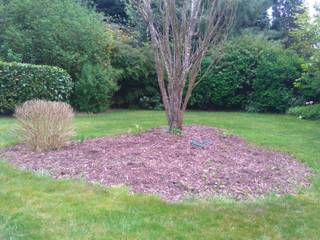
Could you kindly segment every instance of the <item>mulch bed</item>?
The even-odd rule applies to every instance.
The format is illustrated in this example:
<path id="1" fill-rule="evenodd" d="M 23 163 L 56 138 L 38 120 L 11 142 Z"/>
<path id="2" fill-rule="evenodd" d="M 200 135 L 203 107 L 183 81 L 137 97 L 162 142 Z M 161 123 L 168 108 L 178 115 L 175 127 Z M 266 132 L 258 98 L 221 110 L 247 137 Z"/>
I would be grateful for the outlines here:
<path id="1" fill-rule="evenodd" d="M 219 129 L 201 126 L 185 126 L 182 136 L 173 135 L 166 132 L 164 128 L 152 129 L 138 135 L 127 134 L 119 136 L 93 139 L 82 142 L 71 142 L 62 150 L 38 153 L 30 151 L 23 145 L 17 145 L 6 149 L 2 152 L 9 162 L 17 166 L 34 171 L 48 171 L 53 178 L 69 178 L 80 177 L 92 182 L 97 182 L 107 186 L 126 185 L 134 192 L 140 192 L 157 194 L 169 201 L 176 201 L 186 197 L 229 196 L 240 199 L 265 195 L 269 193 L 281 194 L 294 193 L 298 188 L 308 186 L 311 172 L 304 164 L 285 154 L 267 150 L 247 143 L 242 139 L 236 136 L 226 135 Z"/>

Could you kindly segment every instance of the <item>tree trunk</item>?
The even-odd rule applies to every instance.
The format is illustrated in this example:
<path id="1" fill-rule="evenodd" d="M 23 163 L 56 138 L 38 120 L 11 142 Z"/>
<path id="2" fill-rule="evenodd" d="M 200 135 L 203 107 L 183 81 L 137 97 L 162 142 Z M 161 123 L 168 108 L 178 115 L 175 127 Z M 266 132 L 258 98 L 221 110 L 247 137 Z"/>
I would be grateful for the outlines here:
<path id="1" fill-rule="evenodd" d="M 168 119 L 169 131 L 172 132 L 176 129 L 182 130 L 183 120 L 183 113 L 181 109 L 176 107 L 169 107 L 168 112 Z"/>

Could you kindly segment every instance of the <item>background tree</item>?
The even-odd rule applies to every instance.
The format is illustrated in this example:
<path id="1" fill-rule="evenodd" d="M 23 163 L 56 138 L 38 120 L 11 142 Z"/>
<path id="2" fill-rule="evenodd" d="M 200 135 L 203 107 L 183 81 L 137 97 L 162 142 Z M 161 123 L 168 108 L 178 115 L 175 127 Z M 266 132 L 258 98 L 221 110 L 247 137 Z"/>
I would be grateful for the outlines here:
<path id="1" fill-rule="evenodd" d="M 235 13 L 235 19 L 234 26 L 231 32 L 235 35 L 239 35 L 244 29 L 253 28 L 260 30 L 268 29 L 270 26 L 270 19 L 267 11 L 272 5 L 272 0 L 234 0 L 237 6 Z M 134 30 L 137 35 L 139 40 L 144 41 L 148 41 L 148 36 L 146 31 L 147 27 L 141 15 L 137 12 L 135 7 L 131 5 L 131 0 L 123 0 L 127 2 L 125 7 L 127 16 L 127 26 Z M 151 7 L 157 7 L 154 3 Z"/>
<path id="2" fill-rule="evenodd" d="M 271 7 L 272 1 L 270 0 L 237 0 L 237 7 L 235 24 L 234 29 L 235 32 L 239 32 L 244 29 L 247 28 L 258 27 L 259 29 L 263 29 L 269 27 L 269 24 L 270 20 L 267 15 L 267 9 Z"/>
<path id="3" fill-rule="evenodd" d="M 134 2 L 147 24 L 150 33 L 152 45 L 154 52 L 158 81 L 167 118 L 170 131 L 177 128 L 182 130 L 183 120 L 183 115 L 194 88 L 197 84 L 197 76 L 200 69 L 201 62 L 209 47 L 216 47 L 225 40 L 233 22 L 234 16 L 234 2 L 230 1 L 223 1 L 215 0 L 211 1 L 201 0 L 187 0 L 181 1 L 165 0 L 161 0 L 155 3 L 157 7 L 152 9 L 151 0 L 136 0 Z M 186 92 L 184 97 L 184 91 Z"/>
<path id="4" fill-rule="evenodd" d="M 120 24 L 125 24 L 127 23 L 127 19 L 128 17 L 126 11 L 126 4 L 125 0 L 95 0 L 93 1 L 96 5 L 97 10 L 104 13 L 106 16 L 110 16 L 111 17 L 113 22 Z"/>
<path id="5" fill-rule="evenodd" d="M 290 47 L 295 50 L 301 55 L 309 59 L 316 51 L 320 51 L 319 47 L 320 41 L 320 9 L 316 9 L 317 11 L 316 15 L 312 19 L 306 7 L 303 8 L 306 10 L 301 13 L 296 15 L 295 20 L 295 27 L 288 33 L 292 39 L 291 45 Z"/>
<path id="6" fill-rule="evenodd" d="M 302 97 L 301 101 L 309 101 L 320 102 L 320 35 L 320 9 L 317 7 L 315 16 L 312 19 L 308 11 L 306 11 L 296 16 L 295 24 L 295 28 L 290 31 L 289 35 L 292 40 L 290 47 L 299 53 L 305 59 L 305 63 L 302 65 L 303 73 L 301 77 L 297 79 L 296 84 L 295 84 Z"/>
<path id="7" fill-rule="evenodd" d="M 295 18 L 296 14 L 302 13 L 305 10 L 303 6 L 304 0 L 273 0 L 272 7 L 272 24 L 271 29 L 275 30 L 281 33 L 280 37 L 284 39 L 287 46 L 289 45 L 290 39 L 288 39 L 288 34 L 294 27 L 295 29 Z"/>

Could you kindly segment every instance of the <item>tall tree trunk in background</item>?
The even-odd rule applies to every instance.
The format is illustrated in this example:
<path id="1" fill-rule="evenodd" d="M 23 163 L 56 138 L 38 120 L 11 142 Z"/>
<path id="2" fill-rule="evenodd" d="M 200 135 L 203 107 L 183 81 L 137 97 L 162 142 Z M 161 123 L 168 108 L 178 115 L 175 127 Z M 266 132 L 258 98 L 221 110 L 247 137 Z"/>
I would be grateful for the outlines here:
<path id="1" fill-rule="evenodd" d="M 201 62 L 209 47 L 218 48 L 226 39 L 233 22 L 235 14 L 235 5 L 234 0 L 132 0 L 132 2 L 147 23 L 154 52 L 159 85 L 170 131 L 176 128 L 182 129 L 184 116 L 185 111 L 193 90 L 201 79 L 197 77 L 200 70 Z"/>

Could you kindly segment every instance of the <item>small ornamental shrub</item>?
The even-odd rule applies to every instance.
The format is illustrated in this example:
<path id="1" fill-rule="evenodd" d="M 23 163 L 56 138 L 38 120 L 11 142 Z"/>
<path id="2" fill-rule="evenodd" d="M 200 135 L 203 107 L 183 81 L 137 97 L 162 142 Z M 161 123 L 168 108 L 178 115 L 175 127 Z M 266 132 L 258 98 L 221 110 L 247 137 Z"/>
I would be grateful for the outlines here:
<path id="1" fill-rule="evenodd" d="M 73 84 L 71 78 L 67 72 L 60 68 L 50 66 L 14 63 L 10 63 L 0 62 L 0 114 L 8 114 L 13 113 L 16 106 L 33 99 L 43 99 L 55 101 L 69 102 Z"/>
<path id="2" fill-rule="evenodd" d="M 318 120 L 320 120 L 320 104 L 314 104 L 316 105 L 312 105 L 297 107 L 293 107 L 289 109 L 287 113 L 291 115 L 293 115 L 303 119 Z"/>
<path id="3" fill-rule="evenodd" d="M 66 142 L 74 134 L 73 125 L 73 119 L 74 115 L 72 107 L 67 103 L 42 100 L 32 100 L 26 102 L 21 106 L 17 107 L 15 113 L 19 126 L 17 130 L 18 136 L 21 140 L 33 150 L 36 151 L 51 150 L 58 149 L 64 146 Z"/>

